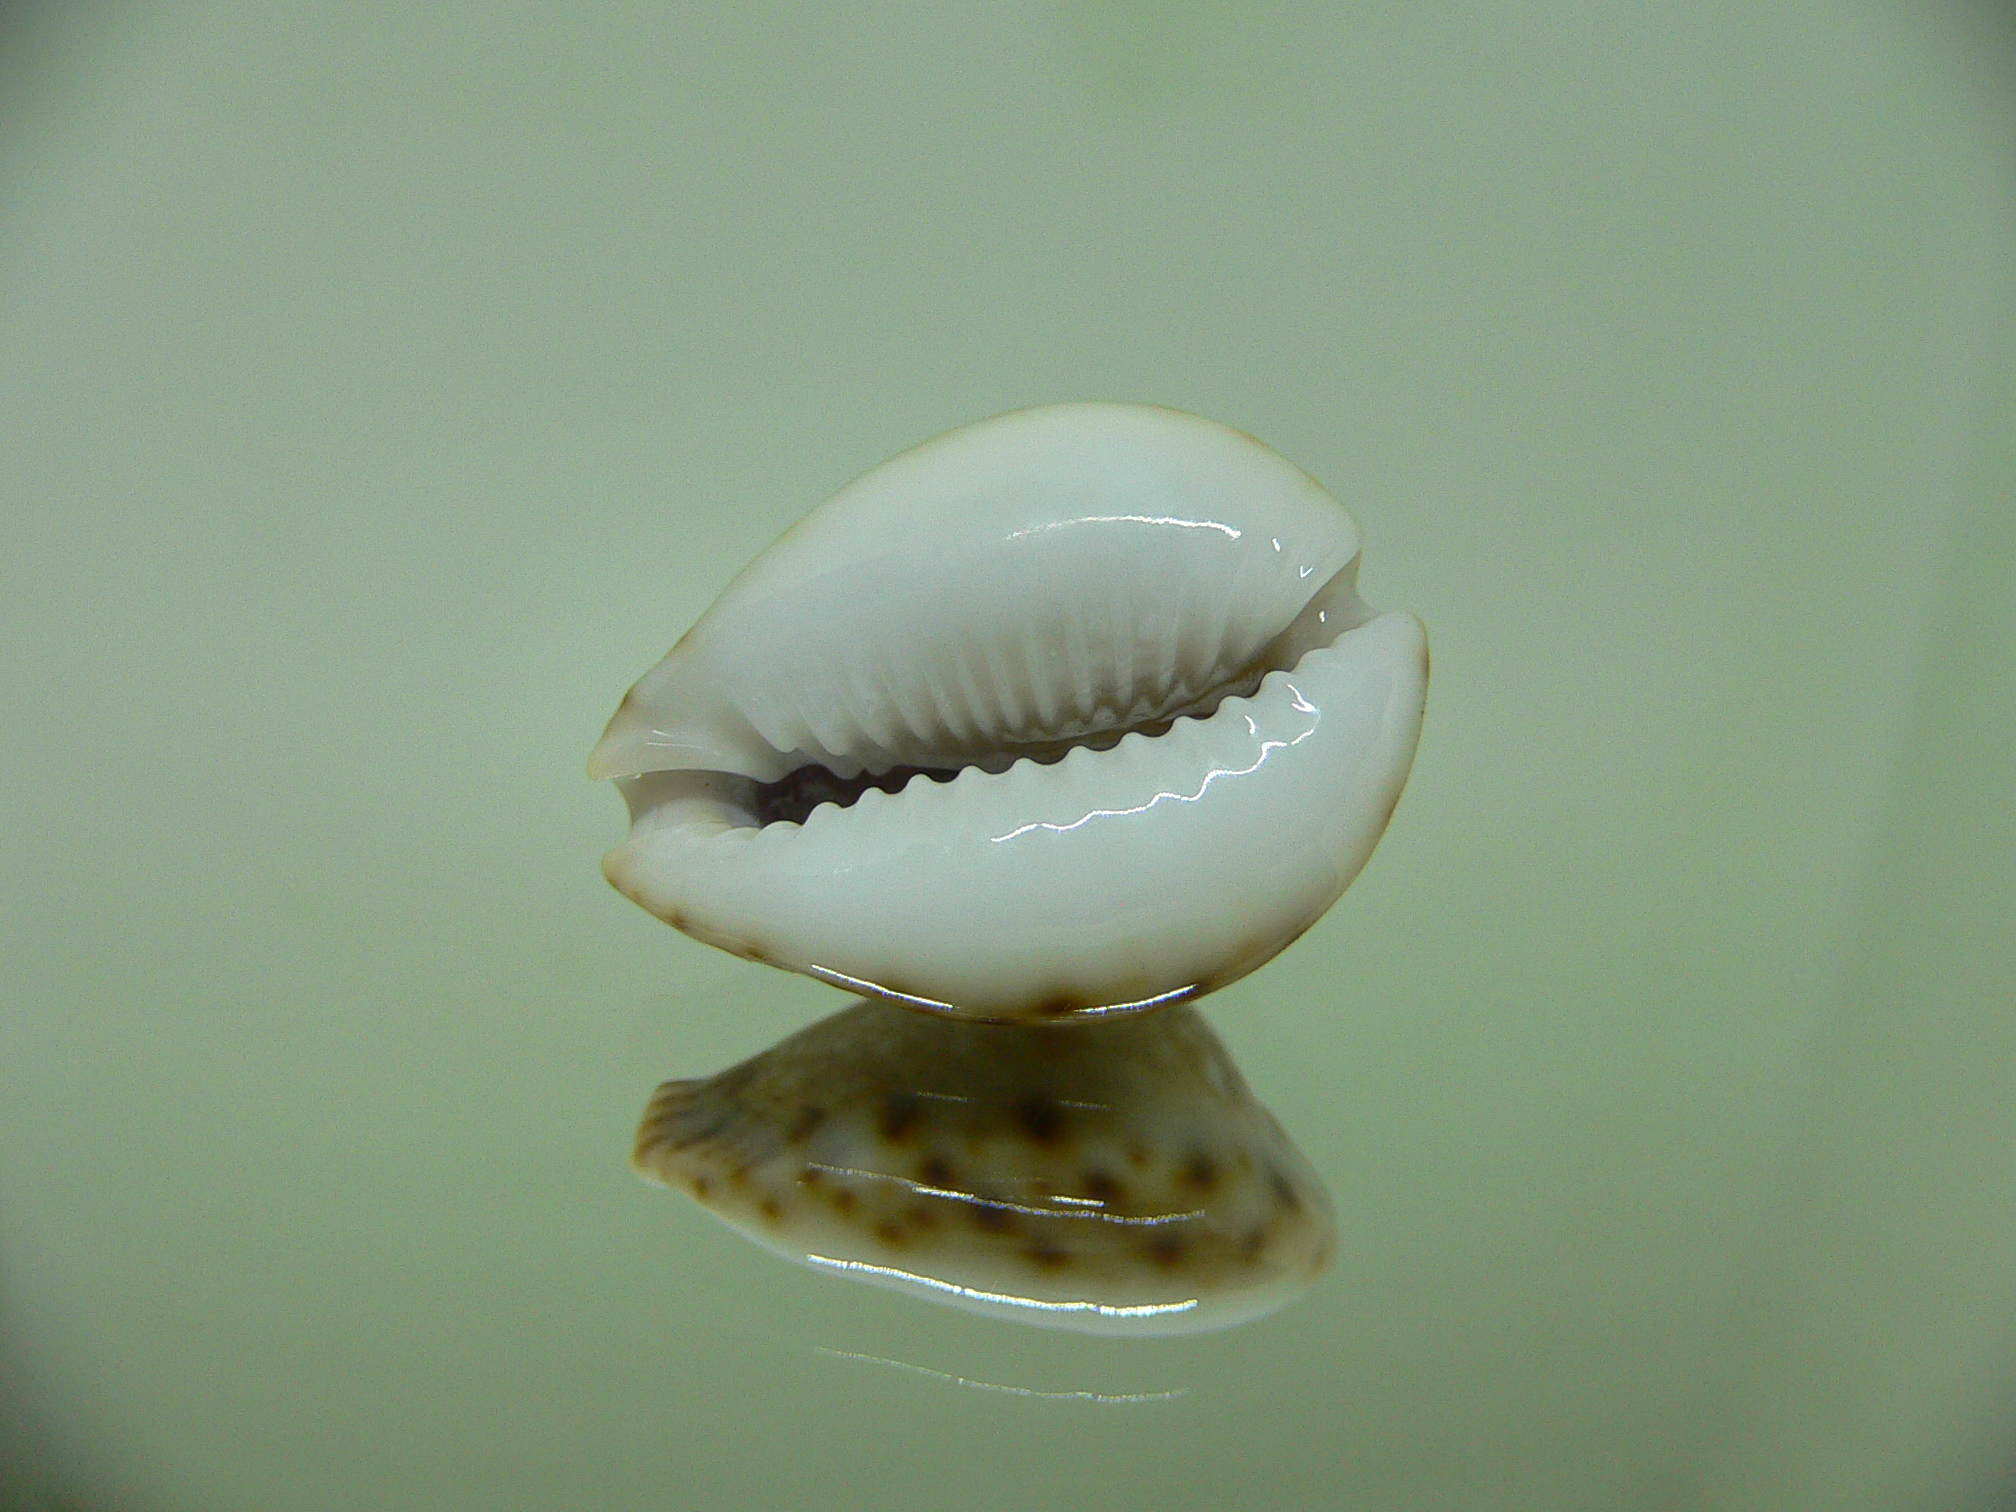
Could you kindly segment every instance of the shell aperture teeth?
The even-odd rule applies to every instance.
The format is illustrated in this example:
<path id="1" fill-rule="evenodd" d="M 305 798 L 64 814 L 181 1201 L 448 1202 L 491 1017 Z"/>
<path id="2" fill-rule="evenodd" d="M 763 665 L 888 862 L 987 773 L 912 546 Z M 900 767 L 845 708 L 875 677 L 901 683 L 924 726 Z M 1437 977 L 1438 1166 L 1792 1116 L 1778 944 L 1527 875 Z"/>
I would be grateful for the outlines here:
<path id="1" fill-rule="evenodd" d="M 666 1082 L 655 1093 L 637 1131 L 632 1163 L 648 1179 L 688 1193 L 731 1227 L 773 1252 L 833 1273 L 1024 1324 L 1110 1334 L 1188 1333 L 1232 1325 L 1277 1309 L 1312 1286 L 1335 1250 L 1331 1201 L 1307 1161 L 1255 1098 L 1208 1024 L 1190 1007 L 1102 1020 L 1065 1035 L 963 1023 L 869 1001 L 844 1009 L 712 1078 Z"/>
<path id="2" fill-rule="evenodd" d="M 1125 405 L 1072 405 L 1005 416 L 927 444 L 865 475 L 762 554 L 621 705 L 590 766 L 618 780 L 632 809 L 632 835 L 604 860 L 611 881 L 646 908 L 707 942 L 914 1006 L 991 1021 L 1050 1020 L 1207 991 L 1259 965 L 1317 919 L 1360 869 L 1397 801 L 1418 733 L 1426 676 L 1426 637 L 1412 615 L 1375 613 L 1356 596 L 1357 532 L 1348 515 L 1299 472 L 1254 441 L 1197 418 Z"/>

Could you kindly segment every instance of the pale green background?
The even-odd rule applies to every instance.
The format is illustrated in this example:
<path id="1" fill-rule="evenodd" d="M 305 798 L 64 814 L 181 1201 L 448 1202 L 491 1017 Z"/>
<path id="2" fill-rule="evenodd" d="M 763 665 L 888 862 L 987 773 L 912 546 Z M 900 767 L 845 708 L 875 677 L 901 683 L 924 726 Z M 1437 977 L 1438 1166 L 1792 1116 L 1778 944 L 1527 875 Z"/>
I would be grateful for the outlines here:
<path id="1" fill-rule="evenodd" d="M 0 1507 L 273 1512 L 299 1508 L 1654 1509 L 1953 1505 L 1989 1495 L 2016 1432 L 2016 452 L 2016 152 L 2008 33 L 1992 12 L 1922 5 L 1512 6 L 337 6 L 216 3 L 25 7 L 0 18 Z M 595 869 L 622 809 L 581 767 L 614 701 L 754 551 L 846 479 L 905 445 L 996 410 L 1071 397 L 1156 400 L 1250 429 L 1327 482 L 1364 526 L 1367 595 L 1429 623 L 1436 674 L 1414 781 L 1372 866 L 1321 927 L 1207 1011 L 1338 1197 L 1341 1258 L 1313 1297 L 1250 1328 L 1194 1340 L 1123 1344 L 1023 1331 L 794 1270 L 626 1170 L 628 1133 L 655 1080 L 716 1070 L 845 1000 L 682 939 L 609 892 Z M 947 1377 L 1052 1393 L 1152 1394 L 1135 1404 L 1003 1394 Z"/>

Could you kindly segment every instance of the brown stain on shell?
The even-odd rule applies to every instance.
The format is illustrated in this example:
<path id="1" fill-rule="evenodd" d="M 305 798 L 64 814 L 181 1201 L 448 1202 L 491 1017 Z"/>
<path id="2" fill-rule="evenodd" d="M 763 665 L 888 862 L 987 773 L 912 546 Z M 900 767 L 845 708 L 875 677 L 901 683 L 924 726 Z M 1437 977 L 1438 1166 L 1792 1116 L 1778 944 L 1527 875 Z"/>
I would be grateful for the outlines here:
<path id="1" fill-rule="evenodd" d="M 885 1098 L 877 1114 L 877 1128 L 884 1140 L 897 1145 L 905 1143 L 916 1129 L 923 1116 L 922 1100 L 912 1093 L 898 1092 Z"/>
<path id="2" fill-rule="evenodd" d="M 1067 1121 L 1065 1109 L 1054 1099 L 1041 1093 L 1031 1093 L 1018 1100 L 1013 1109 L 1014 1124 L 1030 1142 L 1046 1147 L 1060 1142 L 1064 1136 Z"/>
<path id="3" fill-rule="evenodd" d="M 1003 1207 L 982 1202 L 972 1204 L 969 1209 L 969 1218 L 973 1227 L 983 1232 L 997 1234 L 1006 1234 L 1016 1232 L 1020 1226 L 1017 1215 Z"/>
<path id="4" fill-rule="evenodd" d="M 1162 1233 L 1149 1240 L 1143 1248 L 1147 1257 L 1157 1265 L 1164 1268 L 1171 1268 L 1182 1261 L 1187 1252 L 1186 1241 L 1178 1234 Z"/>
<path id="5" fill-rule="evenodd" d="M 1276 1202 L 1289 1213 L 1300 1213 L 1303 1205 L 1293 1186 L 1282 1172 L 1277 1169 L 1269 1168 L 1269 1188 Z"/>
<path id="6" fill-rule="evenodd" d="M 827 1120 L 825 1108 L 812 1104 L 806 1104 L 798 1110 L 785 1134 L 786 1143 L 795 1148 L 804 1146 Z"/>
<path id="7" fill-rule="evenodd" d="M 1125 1200 L 1125 1189 L 1118 1180 L 1103 1170 L 1090 1170 L 1081 1175 L 1080 1186 L 1084 1195 L 1108 1207 L 1119 1205 Z"/>

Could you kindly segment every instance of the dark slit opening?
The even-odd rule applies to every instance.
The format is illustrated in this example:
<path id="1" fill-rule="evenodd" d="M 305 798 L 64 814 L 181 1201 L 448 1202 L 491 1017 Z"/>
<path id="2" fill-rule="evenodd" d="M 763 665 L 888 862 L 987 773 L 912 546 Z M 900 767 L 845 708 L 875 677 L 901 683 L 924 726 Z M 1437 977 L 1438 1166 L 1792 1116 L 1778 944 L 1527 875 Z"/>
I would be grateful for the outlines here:
<path id="1" fill-rule="evenodd" d="M 880 773 L 864 772 L 846 779 L 817 764 L 807 764 L 770 783 L 756 784 L 752 810 L 760 826 L 781 822 L 803 823 L 817 806 L 831 802 L 844 809 L 853 805 L 871 788 L 895 795 L 915 777 L 922 776 L 939 783 L 952 781 L 964 768 L 899 765 Z M 1167 732 L 1174 723 L 1173 717 L 1153 720 L 1131 727 L 1117 727 L 1070 739 L 1005 749 L 992 760 L 973 763 L 992 771 L 1003 770 L 1015 760 L 1031 760 L 1042 765 L 1055 764 L 1076 748 L 1108 750 L 1131 732 L 1154 738 Z M 1217 691 L 1194 712 L 1207 717 L 1221 699 L 1234 693 L 1249 694 L 1259 681 L 1258 673 L 1239 683 Z"/>
<path id="2" fill-rule="evenodd" d="M 802 824 L 818 805 L 831 802 L 843 808 L 852 806 L 871 787 L 892 794 L 900 791 L 912 778 L 921 775 L 942 783 L 957 777 L 957 770 L 898 765 L 880 774 L 864 772 L 851 779 L 842 778 L 823 767 L 813 764 L 800 767 L 774 782 L 757 785 L 754 810 L 759 825 L 786 822 Z"/>

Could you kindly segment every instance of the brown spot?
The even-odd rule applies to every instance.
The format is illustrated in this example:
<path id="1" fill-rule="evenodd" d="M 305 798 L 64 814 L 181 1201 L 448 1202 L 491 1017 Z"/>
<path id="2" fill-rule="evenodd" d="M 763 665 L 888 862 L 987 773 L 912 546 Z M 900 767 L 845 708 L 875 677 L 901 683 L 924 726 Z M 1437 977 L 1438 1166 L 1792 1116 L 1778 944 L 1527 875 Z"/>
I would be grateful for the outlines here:
<path id="1" fill-rule="evenodd" d="M 1129 1163 L 1138 1169 L 1146 1168 L 1151 1162 L 1151 1153 L 1146 1147 L 1139 1145 L 1133 1145 L 1127 1152 L 1127 1159 Z"/>
<path id="2" fill-rule="evenodd" d="M 1084 1011 L 1091 1005 L 1076 997 L 1066 994 L 1058 994 L 1034 1003 L 1029 1011 L 1029 1017 L 1052 1020 L 1066 1018 Z"/>
<path id="3" fill-rule="evenodd" d="M 1000 1234 L 1014 1232 L 1018 1226 L 1015 1214 L 1005 1208 L 989 1204 L 974 1204 L 969 1210 L 973 1226 L 985 1232 Z"/>
<path id="4" fill-rule="evenodd" d="M 1209 1192 L 1218 1184 L 1219 1172 L 1216 1162 L 1206 1153 L 1195 1152 L 1180 1171 L 1179 1181 L 1186 1187 L 1197 1192 Z"/>
<path id="5" fill-rule="evenodd" d="M 786 1135 L 787 1142 L 794 1146 L 802 1146 L 823 1123 L 827 1115 L 823 1108 L 809 1104 L 799 1109 Z"/>
<path id="6" fill-rule="evenodd" d="M 807 1163 L 802 1167 L 798 1180 L 803 1185 L 817 1188 L 823 1181 L 825 1173 L 815 1164 Z"/>
<path id="7" fill-rule="evenodd" d="M 1056 1141 L 1062 1133 L 1065 1115 L 1060 1105 L 1043 1094 L 1032 1094 L 1018 1101 L 1014 1109 L 1015 1123 L 1031 1141 L 1039 1145 L 1047 1145 Z"/>
<path id="8" fill-rule="evenodd" d="M 664 917 L 666 922 L 676 929 L 685 932 L 687 928 L 687 919 L 682 913 L 676 910 L 669 910 Z"/>
<path id="9" fill-rule="evenodd" d="M 704 1175 L 694 1175 L 691 1180 L 691 1190 L 695 1198 L 704 1200 L 710 1193 L 712 1188 L 709 1178 Z"/>
<path id="10" fill-rule="evenodd" d="M 765 1196 L 758 1204 L 759 1211 L 763 1217 L 772 1222 L 776 1221 L 781 1218 L 783 1211 L 782 1206 L 776 1198 L 771 1196 Z"/>
<path id="11" fill-rule="evenodd" d="M 1186 1247 L 1182 1237 L 1173 1233 L 1163 1233 L 1150 1240 L 1145 1247 L 1148 1257 L 1156 1263 L 1165 1267 L 1173 1266 L 1183 1258 Z"/>
<path id="12" fill-rule="evenodd" d="M 1242 1238 L 1239 1245 L 1239 1252 L 1242 1260 L 1248 1264 L 1258 1263 L 1266 1243 L 1267 1231 L 1263 1225 L 1248 1231 Z"/>
<path id="13" fill-rule="evenodd" d="M 760 1070 L 758 1058 L 752 1058 L 719 1073 L 704 1084 L 707 1089 L 717 1095 L 738 1094 L 755 1080 Z"/>
<path id="14" fill-rule="evenodd" d="M 899 1247 L 903 1242 L 904 1236 L 901 1226 L 893 1220 L 886 1219 L 875 1224 L 873 1231 L 875 1237 L 889 1247 Z"/>
<path id="15" fill-rule="evenodd" d="M 1047 1244 L 1037 1244 L 1023 1251 L 1024 1258 L 1041 1269 L 1054 1270 L 1064 1268 L 1070 1264 L 1072 1258 L 1068 1252 Z"/>
<path id="16" fill-rule="evenodd" d="M 891 1143 L 901 1144 L 913 1132 L 921 1118 L 921 1100 L 911 1093 L 896 1093 L 885 1100 L 878 1115 L 878 1127 L 883 1137 Z"/>
<path id="17" fill-rule="evenodd" d="M 719 1102 L 696 1106 L 693 1102 L 683 1099 L 676 1105 L 667 1105 L 656 1130 L 659 1137 L 668 1137 L 672 1149 L 681 1150 L 716 1139 L 736 1121 L 736 1110 Z"/>
<path id="18" fill-rule="evenodd" d="M 768 963 L 769 957 L 766 951 L 759 945 L 752 943 L 747 943 L 739 953 L 747 960 L 758 963 Z"/>
<path id="19" fill-rule="evenodd" d="M 1285 1176 L 1277 1169 L 1270 1169 L 1269 1176 L 1270 1187 L 1277 1203 L 1289 1212 L 1300 1212 L 1302 1204 L 1294 1189 Z"/>
<path id="20" fill-rule="evenodd" d="M 906 1212 L 906 1219 L 914 1227 L 922 1231 L 929 1231 L 935 1229 L 937 1222 L 937 1217 L 930 1204 L 921 1202 L 911 1205 Z"/>
<path id="21" fill-rule="evenodd" d="M 941 1189 L 953 1189 L 958 1176 L 952 1165 L 941 1156 L 933 1155 L 924 1160 L 918 1168 L 920 1184 Z"/>
<path id="22" fill-rule="evenodd" d="M 842 1188 L 834 1191 L 829 1200 L 835 1211 L 843 1216 L 852 1216 L 858 1205 L 854 1192 Z"/>
<path id="23" fill-rule="evenodd" d="M 738 1190 L 744 1188 L 749 1184 L 750 1174 L 750 1167 L 743 1165 L 731 1169 L 728 1176 L 728 1181 L 730 1185 Z"/>
<path id="24" fill-rule="evenodd" d="M 1124 1200 L 1124 1189 L 1114 1177 L 1100 1169 L 1084 1172 L 1081 1178 L 1081 1184 L 1085 1195 L 1107 1206 L 1116 1205 Z"/>

